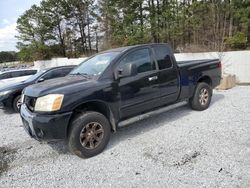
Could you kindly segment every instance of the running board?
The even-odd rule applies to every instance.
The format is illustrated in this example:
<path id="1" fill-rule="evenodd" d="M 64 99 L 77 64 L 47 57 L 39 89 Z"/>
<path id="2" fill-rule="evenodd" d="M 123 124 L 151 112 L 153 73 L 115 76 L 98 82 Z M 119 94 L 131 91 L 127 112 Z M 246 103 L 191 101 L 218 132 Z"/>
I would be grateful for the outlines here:
<path id="1" fill-rule="evenodd" d="M 164 112 L 166 112 L 179 107 L 183 106 L 187 104 L 187 101 L 183 101 L 181 102 L 164 107 L 148 112 L 131 118 L 125 120 L 118 123 L 118 126 L 119 128 L 124 127 L 126 126 L 142 120 L 146 119 L 155 115 L 160 114 Z"/>

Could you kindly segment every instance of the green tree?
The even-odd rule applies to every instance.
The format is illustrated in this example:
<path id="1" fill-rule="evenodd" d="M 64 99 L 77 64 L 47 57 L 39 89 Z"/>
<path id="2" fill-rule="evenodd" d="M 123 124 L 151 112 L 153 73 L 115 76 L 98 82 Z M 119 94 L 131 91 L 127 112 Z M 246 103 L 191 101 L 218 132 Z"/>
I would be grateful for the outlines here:
<path id="1" fill-rule="evenodd" d="M 29 53 L 32 57 L 28 58 L 31 59 L 46 59 L 50 58 L 50 53 L 49 55 L 47 45 L 48 41 L 55 40 L 55 38 L 52 31 L 53 31 L 53 26 L 50 19 L 47 15 L 43 10 L 42 8 L 35 5 L 33 5 L 30 9 L 23 14 L 17 21 L 17 29 L 19 33 L 20 34 L 16 37 L 21 41 L 17 44 L 17 48 L 21 49 L 23 48 L 27 49 L 23 51 L 25 51 L 28 49 L 33 49 L 34 54 Z"/>
<path id="2" fill-rule="evenodd" d="M 21 52 L 19 56 L 23 59 L 47 59 L 56 56 L 60 56 L 77 57 L 84 54 L 89 55 L 101 49 L 152 42 L 166 42 L 171 44 L 173 48 L 179 51 L 223 51 L 227 49 L 244 49 L 250 46 L 250 0 L 135 0 L 97 0 L 42 0 L 40 6 L 34 5 L 28 10 L 17 20 L 17 26 L 19 43 L 17 45 Z"/>
<path id="3" fill-rule="evenodd" d="M 0 54 L 0 63 L 7 62 L 17 61 L 18 60 L 17 55 L 17 53 L 13 51 L 1 51 Z"/>

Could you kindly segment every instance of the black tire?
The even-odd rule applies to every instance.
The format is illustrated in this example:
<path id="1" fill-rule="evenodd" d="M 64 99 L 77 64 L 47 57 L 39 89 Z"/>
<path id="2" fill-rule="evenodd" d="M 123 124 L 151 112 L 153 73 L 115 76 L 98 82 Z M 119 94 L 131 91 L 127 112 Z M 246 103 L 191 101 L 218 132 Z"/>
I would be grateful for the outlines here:
<path id="1" fill-rule="evenodd" d="M 211 101 L 212 93 L 212 89 L 207 83 L 201 82 L 202 83 L 198 83 L 193 96 L 190 100 L 189 98 L 189 103 L 192 109 L 199 111 L 201 111 L 206 110 L 209 106 Z M 204 91 L 207 92 L 207 95 L 204 94 Z M 207 98 L 203 98 L 203 96 L 207 96 Z M 204 102 L 205 101 L 207 102 Z"/>
<path id="2" fill-rule="evenodd" d="M 69 150 L 74 154 L 82 158 L 88 158 L 96 155 L 102 152 L 105 148 L 109 141 L 111 132 L 111 127 L 109 122 L 105 116 L 100 113 L 91 111 L 90 111 L 76 117 L 71 123 L 71 127 L 68 138 L 68 142 Z M 97 131 L 101 131 L 102 128 L 103 132 L 98 135 Z M 94 143 L 94 148 L 91 148 L 91 144 L 93 146 Z M 93 129 L 94 131 L 96 133 L 93 133 Z M 96 137 L 99 140 L 97 141 Z M 96 140 L 93 141 L 93 139 L 96 139 Z"/>
<path id="3" fill-rule="evenodd" d="M 18 96 L 14 98 L 12 105 L 12 107 L 14 111 L 14 112 L 18 113 L 20 111 L 20 107 L 18 107 L 18 104 L 21 98 L 21 95 L 18 95 Z"/>

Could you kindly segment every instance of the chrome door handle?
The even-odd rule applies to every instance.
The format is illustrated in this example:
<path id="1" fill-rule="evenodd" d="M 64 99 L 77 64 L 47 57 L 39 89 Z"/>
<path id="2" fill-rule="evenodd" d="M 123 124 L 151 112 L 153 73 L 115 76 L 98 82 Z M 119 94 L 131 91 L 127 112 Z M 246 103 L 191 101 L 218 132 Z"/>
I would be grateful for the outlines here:
<path id="1" fill-rule="evenodd" d="M 159 79 L 158 78 L 158 76 L 152 76 L 154 77 L 149 77 L 148 80 L 151 81 Z"/>

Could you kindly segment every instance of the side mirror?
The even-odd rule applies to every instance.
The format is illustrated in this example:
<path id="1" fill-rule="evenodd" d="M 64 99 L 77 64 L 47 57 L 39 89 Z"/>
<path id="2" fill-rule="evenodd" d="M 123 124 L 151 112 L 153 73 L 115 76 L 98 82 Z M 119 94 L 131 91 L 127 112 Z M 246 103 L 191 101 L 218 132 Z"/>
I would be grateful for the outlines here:
<path id="1" fill-rule="evenodd" d="M 124 65 L 118 68 L 119 69 L 115 71 L 115 79 L 123 78 L 124 77 L 135 76 L 137 73 L 137 68 L 135 64 L 128 63 Z"/>
<path id="2" fill-rule="evenodd" d="M 37 82 L 38 83 L 45 81 L 44 80 L 44 78 L 40 78 Z"/>

